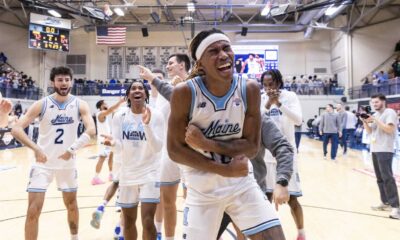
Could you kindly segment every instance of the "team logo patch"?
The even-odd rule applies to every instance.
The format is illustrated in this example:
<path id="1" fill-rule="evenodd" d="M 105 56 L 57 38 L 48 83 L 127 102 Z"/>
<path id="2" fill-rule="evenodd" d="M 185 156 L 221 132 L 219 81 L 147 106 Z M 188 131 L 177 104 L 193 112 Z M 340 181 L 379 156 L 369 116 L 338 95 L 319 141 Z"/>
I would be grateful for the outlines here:
<path id="1" fill-rule="evenodd" d="M 13 139 L 13 135 L 12 137 L 11 133 L 7 132 L 8 133 L 5 133 L 2 139 L 2 141 L 3 141 L 5 145 L 9 145 Z"/>
<path id="2" fill-rule="evenodd" d="M 241 99 L 239 98 L 235 98 L 233 101 L 233 105 L 238 107 L 238 105 L 239 107 L 241 103 Z"/>

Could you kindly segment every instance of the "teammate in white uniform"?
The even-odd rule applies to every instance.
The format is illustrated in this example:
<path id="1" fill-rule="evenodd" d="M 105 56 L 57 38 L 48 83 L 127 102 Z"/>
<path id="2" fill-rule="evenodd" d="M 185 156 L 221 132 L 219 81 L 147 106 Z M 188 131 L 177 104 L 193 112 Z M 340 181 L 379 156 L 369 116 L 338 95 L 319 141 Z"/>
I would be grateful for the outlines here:
<path id="1" fill-rule="evenodd" d="M 141 201 L 141 216 L 143 228 L 143 239 L 156 239 L 156 231 L 154 223 L 154 218 L 156 209 L 156 205 L 159 201 L 160 191 L 157 185 L 157 170 L 159 167 L 159 156 L 157 153 L 161 151 L 163 143 L 163 133 L 164 123 L 163 118 L 159 112 L 146 106 L 149 98 L 149 93 L 142 81 L 133 81 L 127 92 L 128 105 L 129 107 L 114 116 L 112 124 L 112 137 L 106 136 L 105 144 L 115 146 L 116 151 L 122 151 L 122 163 L 120 175 L 119 192 L 117 203 L 122 209 L 124 220 L 124 237 L 127 239 L 137 239 L 137 232 L 135 224 L 137 215 L 137 206 Z"/>
<path id="2" fill-rule="evenodd" d="M 178 186 L 181 179 L 181 171 L 177 164 L 169 158 L 166 147 L 164 147 L 163 150 L 161 165 L 160 183 L 161 193 L 161 200 L 164 212 L 164 218 L 165 240 L 174 240 L 176 222 L 176 202 Z M 168 72 L 168 77 L 173 79 L 168 83 L 157 77 L 155 72 L 152 73 L 150 70 L 140 65 L 141 71 L 141 77 L 149 81 L 159 92 L 164 97 L 158 97 L 157 102 L 157 109 L 160 109 L 167 123 L 170 113 L 170 96 L 172 91 L 171 88 L 180 82 L 185 81 L 188 76 L 188 72 L 191 66 L 189 57 L 185 54 L 174 54 L 169 57 L 166 68 Z M 184 199 L 185 197 L 186 190 L 184 187 Z M 166 135 L 166 129 L 164 129 Z"/>
<path id="3" fill-rule="evenodd" d="M 104 100 L 99 100 L 96 104 L 96 108 L 100 110 L 100 111 L 96 113 L 97 131 L 97 143 L 99 151 L 98 152 L 98 160 L 95 171 L 95 175 L 91 181 L 92 185 L 105 184 L 99 177 L 103 164 L 106 158 L 108 158 L 108 164 L 110 173 L 109 174 L 109 181 L 113 180 L 112 172 L 113 158 L 113 153 L 108 146 L 104 146 L 102 143 L 102 139 L 101 135 L 111 135 L 111 124 L 112 114 L 126 101 L 122 97 L 117 103 L 113 105 L 109 108 L 107 104 Z"/>
<path id="4" fill-rule="evenodd" d="M 90 137 L 95 135 L 95 126 L 87 103 L 69 94 L 72 87 L 72 73 L 70 69 L 65 67 L 56 67 L 51 70 L 50 79 L 54 85 L 55 93 L 36 102 L 30 107 L 26 115 L 18 121 L 12 130 L 13 136 L 26 146 L 30 148 L 34 151 L 36 161 L 33 165 L 30 174 L 30 178 L 27 190 L 29 193 L 29 203 L 25 227 L 25 239 L 37 239 L 38 233 L 38 222 L 48 185 L 55 179 L 59 190 L 63 192 L 63 198 L 68 214 L 68 221 L 72 240 L 78 239 L 78 221 L 79 217 L 76 197 L 77 187 L 76 151 L 84 146 L 90 141 Z M 25 134 L 24 130 L 38 115 L 40 118 L 40 122 L 38 143 L 36 144 Z M 77 139 L 78 126 L 80 117 L 84 124 L 86 131 Z"/>
<path id="5" fill-rule="evenodd" d="M 183 239 L 193 240 L 216 239 L 224 211 L 228 214 L 245 235 L 253 239 L 285 239 L 277 215 L 254 179 L 249 158 L 255 156 L 258 150 L 260 139 L 260 92 L 257 83 L 233 75 L 234 54 L 231 48 L 229 38 L 219 30 L 213 29 L 200 32 L 193 40 L 190 46 L 191 56 L 197 61 L 191 76 L 197 76 L 183 84 L 179 84 L 171 95 L 171 112 L 168 129 L 168 152 L 172 160 L 182 164 L 185 181 L 188 188 L 187 197 L 185 202 L 183 228 Z"/>
<path id="6" fill-rule="evenodd" d="M 293 92 L 283 89 L 283 83 L 282 76 L 279 70 L 275 69 L 271 69 L 262 74 L 261 79 L 265 92 L 262 96 L 261 105 L 261 110 L 262 114 L 267 114 L 274 122 L 295 150 L 295 125 L 300 125 L 302 122 L 302 112 L 300 103 L 297 95 Z M 297 160 L 297 154 L 294 154 L 293 167 L 293 173 L 292 177 L 288 183 L 288 187 L 290 198 L 288 203 L 289 205 L 298 230 L 298 235 L 297 240 L 305 240 L 304 221 L 302 208 L 296 197 L 302 196 Z M 272 196 L 278 180 L 276 174 L 276 170 L 277 164 L 275 159 L 269 151 L 266 151 L 265 158 L 267 169 L 266 184 L 267 182 L 267 195 L 270 200 L 272 200 Z"/>

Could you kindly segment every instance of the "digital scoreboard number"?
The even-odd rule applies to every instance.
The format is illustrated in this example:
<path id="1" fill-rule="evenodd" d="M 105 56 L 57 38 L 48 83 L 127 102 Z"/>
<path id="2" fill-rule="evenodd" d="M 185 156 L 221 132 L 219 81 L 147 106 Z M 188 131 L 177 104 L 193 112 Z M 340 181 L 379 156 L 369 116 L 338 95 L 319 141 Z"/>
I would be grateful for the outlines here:
<path id="1" fill-rule="evenodd" d="M 30 23 L 29 28 L 29 48 L 35 49 L 52 50 L 67 52 L 69 51 L 69 30 L 52 26 L 48 26 Z"/>

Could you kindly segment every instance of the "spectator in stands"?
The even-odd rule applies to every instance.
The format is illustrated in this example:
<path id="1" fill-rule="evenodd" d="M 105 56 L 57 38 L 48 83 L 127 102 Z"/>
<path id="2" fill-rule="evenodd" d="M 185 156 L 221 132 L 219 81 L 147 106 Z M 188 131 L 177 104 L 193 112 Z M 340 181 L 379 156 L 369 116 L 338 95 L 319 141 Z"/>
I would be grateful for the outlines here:
<path id="1" fill-rule="evenodd" d="M 310 89 L 309 80 L 305 78 L 304 83 L 304 89 L 303 94 L 305 95 L 309 95 L 310 93 Z"/>
<path id="2" fill-rule="evenodd" d="M 18 118 L 22 113 L 22 106 L 19 100 L 15 106 L 14 105 L 14 110 L 16 116 L 17 114 Z"/>
<path id="3" fill-rule="evenodd" d="M 329 95 L 330 91 L 329 92 L 330 86 L 330 84 L 328 80 L 325 80 L 323 86 L 324 91 L 323 89 L 324 96 L 325 95 Z"/>
<path id="4" fill-rule="evenodd" d="M 110 85 L 113 85 L 117 83 L 117 82 L 113 77 L 109 82 Z"/>
<path id="5" fill-rule="evenodd" d="M 382 83 L 386 83 L 387 82 L 389 78 L 388 79 L 388 74 L 382 70 L 378 73 L 378 82 L 382 84 Z"/>
<path id="6" fill-rule="evenodd" d="M 289 91 L 290 91 L 291 85 L 290 81 L 288 80 L 290 79 L 286 79 L 285 83 L 284 84 L 284 88 Z"/>
<path id="7" fill-rule="evenodd" d="M 315 86 L 313 81 L 312 76 L 310 76 L 308 77 L 309 87 L 309 94 L 311 95 L 315 94 L 315 89 L 314 85 Z"/>
<path id="8" fill-rule="evenodd" d="M 292 79 L 291 87 L 291 91 L 296 92 L 297 88 L 297 84 L 295 79 L 297 78 L 295 76 L 293 80 Z"/>
<path id="9" fill-rule="evenodd" d="M 391 65 L 393 69 L 395 77 L 400 77 L 400 55 L 398 55 L 392 65 Z"/>

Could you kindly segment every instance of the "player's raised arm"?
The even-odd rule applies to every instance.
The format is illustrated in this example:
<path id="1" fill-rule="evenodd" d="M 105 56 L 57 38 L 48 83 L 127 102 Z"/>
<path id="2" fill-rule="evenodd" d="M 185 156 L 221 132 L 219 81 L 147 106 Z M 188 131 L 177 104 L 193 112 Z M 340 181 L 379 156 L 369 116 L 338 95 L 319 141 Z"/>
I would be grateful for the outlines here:
<path id="1" fill-rule="evenodd" d="M 186 143 L 185 139 L 186 127 L 188 127 L 191 98 L 191 93 L 187 84 L 179 84 L 174 90 L 171 97 L 171 112 L 168 125 L 167 147 L 170 158 L 177 163 L 183 164 L 196 169 L 217 174 L 228 177 L 239 177 L 248 175 L 247 159 L 239 158 L 235 161 L 233 161 L 229 164 L 222 164 L 207 158 L 189 147 Z"/>
<path id="2" fill-rule="evenodd" d="M 98 117 L 101 122 L 104 122 L 106 117 L 111 114 L 118 110 L 118 109 L 122 104 L 126 102 L 124 98 L 122 96 L 118 101 L 118 102 L 112 105 L 112 106 L 105 110 L 103 110 L 100 112 Z"/>

